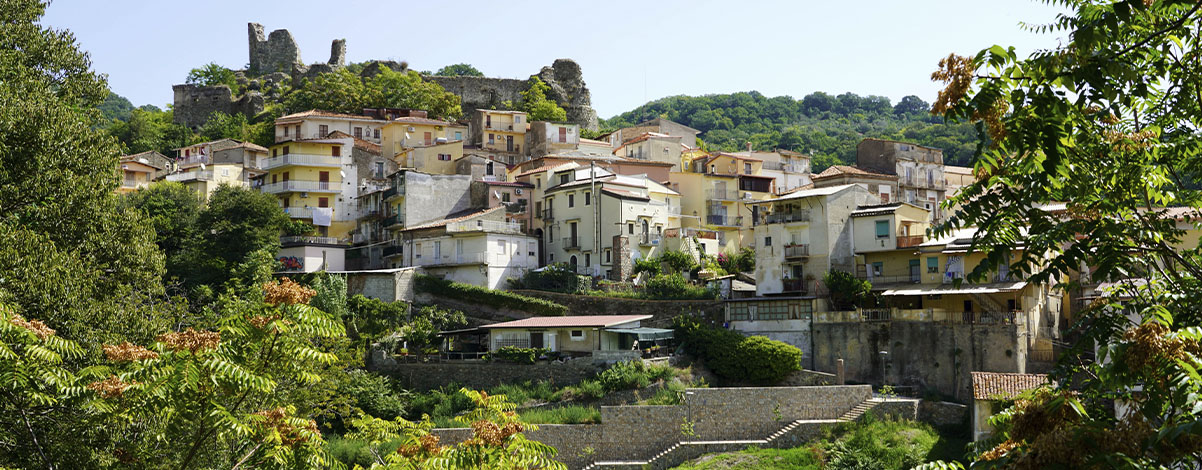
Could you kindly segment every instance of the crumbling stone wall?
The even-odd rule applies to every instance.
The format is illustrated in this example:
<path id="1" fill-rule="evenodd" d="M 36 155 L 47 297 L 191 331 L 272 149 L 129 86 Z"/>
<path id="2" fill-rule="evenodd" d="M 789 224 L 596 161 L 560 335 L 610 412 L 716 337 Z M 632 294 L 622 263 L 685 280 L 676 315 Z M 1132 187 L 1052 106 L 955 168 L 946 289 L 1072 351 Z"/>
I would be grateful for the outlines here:
<path id="1" fill-rule="evenodd" d="M 591 107 L 591 95 L 583 80 L 581 68 L 576 62 L 570 59 L 556 59 L 552 65 L 543 67 L 536 75 L 551 88 L 547 98 L 557 101 L 565 109 L 568 121 L 577 124 L 586 129 L 598 130 L 597 112 Z M 424 79 L 437 83 L 445 89 L 461 97 L 464 112 L 469 113 L 476 109 L 485 109 L 498 108 L 504 101 L 519 102 L 522 98 L 520 93 L 528 87 L 528 80 L 479 77 L 447 76 L 425 76 Z"/>
<path id="2" fill-rule="evenodd" d="M 195 131 L 206 122 L 210 114 L 214 112 L 220 112 L 228 114 L 241 113 L 249 117 L 254 116 L 263 111 L 264 105 L 263 95 L 254 91 L 247 92 L 243 96 L 234 98 L 231 90 L 227 85 L 203 86 L 189 84 L 173 85 L 174 99 L 173 121 L 182 124 Z"/>

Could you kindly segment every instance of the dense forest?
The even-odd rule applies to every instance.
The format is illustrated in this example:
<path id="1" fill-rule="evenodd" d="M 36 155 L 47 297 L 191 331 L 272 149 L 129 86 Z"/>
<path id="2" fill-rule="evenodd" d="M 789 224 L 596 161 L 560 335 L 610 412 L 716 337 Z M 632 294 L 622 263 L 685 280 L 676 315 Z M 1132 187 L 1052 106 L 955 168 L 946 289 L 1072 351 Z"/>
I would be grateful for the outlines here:
<path id="1" fill-rule="evenodd" d="M 797 101 L 789 96 L 767 97 L 755 91 L 729 94 L 718 94 L 695 97 L 675 96 L 652 101 L 633 110 L 603 121 L 603 128 L 616 129 L 657 117 L 662 117 L 700 130 L 703 143 L 709 149 L 734 150 L 743 149 L 748 141 L 758 150 L 781 148 L 811 154 L 814 172 L 833 164 L 854 164 L 855 146 L 862 138 L 883 138 L 903 140 L 943 149 L 946 164 L 968 165 L 977 147 L 978 135 L 972 124 L 943 123 L 943 118 L 930 115 L 930 105 L 915 95 L 906 96 L 895 105 L 886 97 L 846 93 L 834 96 L 821 92 L 812 93 Z"/>

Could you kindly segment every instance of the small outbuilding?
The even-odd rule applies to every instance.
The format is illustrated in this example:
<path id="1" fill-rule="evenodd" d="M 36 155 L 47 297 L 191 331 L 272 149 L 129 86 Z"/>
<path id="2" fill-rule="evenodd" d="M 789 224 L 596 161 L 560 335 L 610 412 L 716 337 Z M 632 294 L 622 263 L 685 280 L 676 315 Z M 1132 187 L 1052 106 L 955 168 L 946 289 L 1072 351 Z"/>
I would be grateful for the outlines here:
<path id="1" fill-rule="evenodd" d="M 1047 374 L 1035 374 L 978 372 L 971 372 L 974 400 L 972 411 L 973 423 L 973 435 L 974 441 L 986 439 L 995 431 L 989 423 L 989 418 L 1001 410 L 1003 403 L 1012 400 L 1021 393 L 1050 383 Z"/>
<path id="2" fill-rule="evenodd" d="M 536 317 L 481 326 L 479 329 L 487 332 L 489 350 L 494 351 L 507 346 L 526 348 L 545 348 L 553 352 L 578 353 L 592 353 L 596 351 L 623 351 L 640 349 L 672 338 L 672 330 L 642 327 L 641 322 L 650 319 L 652 315 L 591 315 L 585 316 Z"/>

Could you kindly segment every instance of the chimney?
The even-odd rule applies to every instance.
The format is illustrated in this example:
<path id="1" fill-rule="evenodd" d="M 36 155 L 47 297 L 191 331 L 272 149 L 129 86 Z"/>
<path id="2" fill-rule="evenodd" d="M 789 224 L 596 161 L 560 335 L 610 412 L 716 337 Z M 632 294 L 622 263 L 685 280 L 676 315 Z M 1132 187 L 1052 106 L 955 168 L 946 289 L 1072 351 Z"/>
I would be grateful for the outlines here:
<path id="1" fill-rule="evenodd" d="M 612 280 L 619 281 L 624 281 L 632 276 L 633 267 L 630 256 L 631 256 L 628 237 L 620 235 L 614 235 L 612 249 L 614 258 L 612 262 Z"/>

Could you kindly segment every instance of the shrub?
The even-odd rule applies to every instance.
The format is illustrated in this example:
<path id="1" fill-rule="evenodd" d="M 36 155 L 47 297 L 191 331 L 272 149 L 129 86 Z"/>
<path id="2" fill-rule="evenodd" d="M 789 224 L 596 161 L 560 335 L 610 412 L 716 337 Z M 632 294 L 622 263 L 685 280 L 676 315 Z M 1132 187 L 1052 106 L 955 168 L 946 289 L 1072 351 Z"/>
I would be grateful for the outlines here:
<path id="1" fill-rule="evenodd" d="M 836 310 L 848 310 L 863 306 L 868 302 L 872 295 L 871 291 L 872 287 L 868 281 L 859 279 L 849 272 L 832 271 L 825 274 L 823 280 L 829 291 L 831 300 Z"/>
<path id="2" fill-rule="evenodd" d="M 389 332 L 401 327 L 408 316 L 408 305 L 404 302 L 387 302 L 357 294 L 347 300 L 347 315 L 344 319 L 348 334 L 353 339 L 365 338 L 371 340 L 379 338 Z"/>
<path id="3" fill-rule="evenodd" d="M 661 274 L 650 279 L 644 289 L 644 298 L 666 300 L 694 300 L 713 299 L 717 297 L 716 292 L 703 286 L 697 286 L 690 283 L 680 274 Z"/>
<path id="4" fill-rule="evenodd" d="M 746 337 L 734 331 L 702 325 L 697 320 L 690 317 L 681 316 L 674 319 L 675 338 L 682 341 L 687 352 L 705 360 L 709 368 L 718 376 L 731 381 L 770 384 L 778 382 L 789 373 L 800 369 L 801 351 L 796 347 L 760 336 Z"/>
<path id="5" fill-rule="evenodd" d="M 697 264 L 691 254 L 681 251 L 664 251 L 655 260 L 660 263 L 666 264 L 670 272 L 679 273 L 692 271 Z"/>
<path id="6" fill-rule="evenodd" d="M 510 288 L 519 289 L 531 289 L 573 294 L 589 290 L 592 286 L 592 279 L 588 276 L 579 275 L 563 263 L 549 265 L 541 271 L 528 271 L 519 279 L 509 279 Z"/>
<path id="7" fill-rule="evenodd" d="M 742 248 L 736 254 L 720 253 L 715 257 L 717 262 L 727 273 L 746 272 L 753 272 L 755 269 L 755 253 L 754 249 L 748 248 Z"/>
<path id="8" fill-rule="evenodd" d="M 497 351 L 489 355 L 490 359 L 521 364 L 534 364 L 537 358 L 550 351 L 544 348 L 523 348 L 512 346 L 506 346 L 501 348 Z"/>
<path id="9" fill-rule="evenodd" d="M 633 267 L 633 274 L 636 275 L 646 272 L 652 275 L 657 275 L 661 273 L 662 266 L 658 259 L 649 257 L 636 260 Z"/>
<path id="10" fill-rule="evenodd" d="M 599 380 L 587 379 L 582 381 L 575 386 L 568 388 L 571 392 L 574 395 L 596 399 L 598 399 L 604 396 L 606 392 L 604 387 Z"/>
<path id="11" fill-rule="evenodd" d="M 619 362 L 598 374 L 597 379 L 606 391 L 614 391 L 640 388 L 644 388 L 650 385 L 651 379 L 646 372 L 643 362 L 640 360 L 633 360 Z"/>
<path id="12" fill-rule="evenodd" d="M 519 419 L 523 422 L 533 424 L 593 424 L 601 422 L 600 409 L 593 407 L 573 405 L 569 406 L 541 409 L 532 409 L 519 413 Z"/>
<path id="13" fill-rule="evenodd" d="M 362 370 L 352 370 L 347 373 L 347 380 L 339 385 L 338 393 L 351 399 L 355 405 L 371 416 L 383 419 L 392 419 L 404 415 L 406 411 L 406 399 L 409 395 L 400 389 L 393 379 Z"/>
<path id="14" fill-rule="evenodd" d="M 540 381 L 536 383 L 529 381 L 522 382 L 524 383 L 498 385 L 489 390 L 489 395 L 505 395 L 509 401 L 520 406 L 530 404 L 530 402 L 553 402 L 561 400 L 562 390 L 555 390 L 550 382 Z"/>
<path id="15" fill-rule="evenodd" d="M 415 395 L 411 398 L 407 419 L 414 420 L 420 419 L 424 415 L 443 418 L 451 417 L 473 408 L 474 404 L 470 398 L 459 392 L 458 386 L 454 384 L 449 384 L 437 390 Z"/>
<path id="16" fill-rule="evenodd" d="M 535 315 L 550 316 L 561 316 L 567 314 L 567 307 L 557 303 L 542 299 L 525 296 L 514 293 L 444 280 L 424 275 L 417 275 L 415 279 L 415 287 L 417 291 L 490 306 L 496 308 L 505 308 L 524 311 Z"/>

